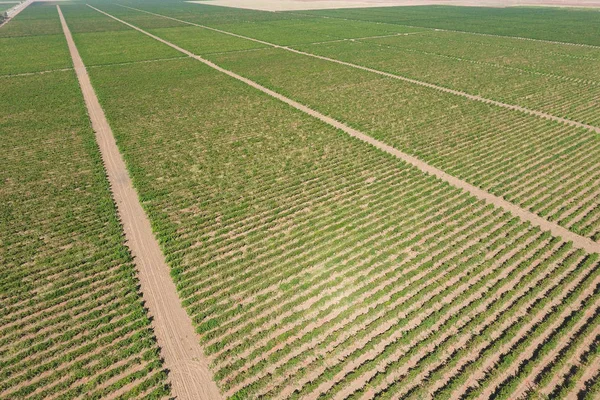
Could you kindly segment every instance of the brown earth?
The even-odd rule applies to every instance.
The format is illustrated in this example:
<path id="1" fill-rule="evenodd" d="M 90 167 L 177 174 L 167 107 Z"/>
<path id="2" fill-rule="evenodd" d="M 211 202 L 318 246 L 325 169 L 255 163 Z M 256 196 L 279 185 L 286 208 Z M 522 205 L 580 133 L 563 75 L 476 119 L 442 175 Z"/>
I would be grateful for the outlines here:
<path id="1" fill-rule="evenodd" d="M 96 96 L 88 75 L 59 6 L 57 6 L 61 22 L 84 98 L 104 163 L 111 189 L 127 240 L 127 245 L 134 257 L 144 301 L 153 319 L 152 324 L 164 361 L 164 365 L 168 370 L 173 393 L 179 399 L 220 399 L 221 395 L 211 376 L 207 362 L 190 319 L 182 307 L 158 242 L 153 235 L 150 222 L 142 207 L 103 111 Z"/>

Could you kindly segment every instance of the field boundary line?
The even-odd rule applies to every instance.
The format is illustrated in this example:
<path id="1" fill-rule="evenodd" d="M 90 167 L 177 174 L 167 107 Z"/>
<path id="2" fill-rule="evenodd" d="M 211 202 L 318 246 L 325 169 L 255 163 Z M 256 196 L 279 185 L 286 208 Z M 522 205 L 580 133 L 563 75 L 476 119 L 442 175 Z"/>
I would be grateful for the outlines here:
<path id="1" fill-rule="evenodd" d="M 582 249 L 589 253 L 600 253 L 600 244 L 581 236 L 501 198 L 487 192 L 426 163 L 415 157 L 401 151 L 319 112 L 265 87 L 251 80 L 226 69 L 195 54 L 129 23 L 111 15 L 88 4 L 89 7 L 126 25 L 195 59 L 214 69 L 240 81 L 315 118 L 381 150 L 412 165 L 427 174 L 432 175 L 452 185 L 468 192 L 475 197 L 501 208 L 540 228 L 545 231 L 550 231 L 553 235 L 573 242 L 574 247 Z"/>
<path id="2" fill-rule="evenodd" d="M 153 234 L 149 218 L 144 211 L 103 110 L 95 93 L 85 66 L 79 54 L 59 5 L 56 5 L 77 76 L 100 151 L 113 196 L 127 241 L 126 245 L 133 255 L 144 301 L 152 317 L 152 326 L 164 361 L 164 365 L 169 371 L 169 378 L 173 393 L 179 399 L 220 399 L 221 395 L 214 381 L 190 318 L 182 306 L 173 281 L 158 242 Z"/>
<path id="3" fill-rule="evenodd" d="M 97 68 L 128 65 L 138 64 L 151 63 L 167 61 L 182 60 L 190 57 L 182 56 L 179 57 L 174 57 L 168 58 L 143 60 L 126 62 L 120 62 L 105 64 L 96 64 L 87 66 L 88 69 Z"/>
<path id="4" fill-rule="evenodd" d="M 219 29 L 206 26 L 143 10 L 119 4 L 119 6 L 176 21 L 229 35 L 267 45 L 271 47 L 288 51 L 298 54 L 315 58 L 362 70 L 390 78 L 400 80 L 421 86 L 466 98 L 470 100 L 476 101 L 508 109 L 567 124 L 573 126 L 587 129 L 600 134 L 600 127 L 586 124 L 539 111 L 490 99 L 426 82 L 387 72 L 364 66 L 306 52 L 287 46 L 279 45 L 226 31 Z"/>

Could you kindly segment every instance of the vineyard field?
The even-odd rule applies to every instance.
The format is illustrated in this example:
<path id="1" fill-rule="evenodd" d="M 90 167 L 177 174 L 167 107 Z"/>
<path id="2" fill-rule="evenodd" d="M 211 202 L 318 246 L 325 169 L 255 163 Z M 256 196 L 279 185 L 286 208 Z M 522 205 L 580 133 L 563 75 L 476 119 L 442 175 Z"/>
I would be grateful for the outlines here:
<path id="1" fill-rule="evenodd" d="M 596 72 L 600 70 L 600 59 L 570 60 L 552 68 L 545 68 L 541 70 L 517 68 L 474 60 L 459 59 L 455 56 L 421 50 L 424 46 L 416 45 L 417 49 L 401 47 L 401 38 L 391 37 L 350 42 L 297 46 L 300 50 L 357 64 L 415 79 L 506 103 L 513 104 L 596 126 L 600 126 L 600 118 L 597 111 L 597 105 L 600 101 L 600 83 Z M 513 59 L 513 55 L 508 52 L 501 57 Z M 561 69 L 569 71 L 561 74 Z"/>
<path id="2" fill-rule="evenodd" d="M 0 38 L 11 37 L 41 36 L 52 35 L 62 35 L 60 23 L 56 15 L 56 11 L 52 7 L 48 7 L 40 4 L 33 3 L 18 15 L 18 17 L 3 26 L 0 30 Z M 54 54 L 47 53 L 51 56 Z"/>
<path id="3" fill-rule="evenodd" d="M 316 15 L 365 21 L 434 28 L 509 37 L 521 37 L 534 39 L 600 46 L 600 39 L 595 28 L 600 22 L 600 15 L 596 10 L 547 8 L 532 7 L 528 8 L 517 7 L 499 8 L 473 7 L 438 7 L 409 7 L 304 11 L 304 15 Z"/>
<path id="4" fill-rule="evenodd" d="M 434 339 L 429 326 L 436 325 L 445 333 L 463 316 L 446 312 L 464 304 L 464 322 L 472 322 L 473 313 L 497 297 L 484 295 L 492 284 L 497 291 L 509 290 L 499 276 L 517 278 L 543 260 L 541 254 L 556 255 L 538 270 L 541 275 L 528 274 L 523 286 L 532 290 L 529 279 L 566 284 L 576 278 L 597 279 L 597 258 L 568 250 L 568 246 L 394 160 L 367 149 L 343 135 L 285 110 L 282 106 L 220 76 L 190 59 L 161 65 L 127 66 L 92 70 L 92 76 L 128 163 L 134 167 L 134 178 L 170 263 L 183 301 L 201 333 L 206 350 L 213 359 L 217 378 L 226 395 L 265 396 L 291 395 L 297 389 L 300 396 L 348 389 L 370 374 L 372 363 L 399 360 L 408 342 L 427 348 Z M 158 111 L 177 99 L 182 88 L 189 88 L 176 116 Z M 142 104 L 136 93 L 156 93 L 161 100 Z M 504 319 L 488 329 L 500 336 L 507 325 Z M 192 123 L 196 107 L 203 109 L 202 126 Z M 365 374 L 345 376 L 349 371 L 364 364 Z M 513 303 L 500 302 L 497 309 L 508 309 Z M 193 89 L 207 86 L 211 82 L 209 93 Z M 337 373 L 339 380 L 322 380 Z M 371 349 L 377 343 L 387 351 Z M 156 115 L 150 122 L 144 119 L 148 114 Z M 388 374 L 398 373 L 392 364 Z M 535 290 L 527 300 L 537 299 Z M 240 105 L 224 109 L 223 104 Z M 389 329 L 397 324 L 406 328 Z"/>
<path id="5" fill-rule="evenodd" d="M 111 198 L 99 155 L 73 72 L 66 71 L 32 76 L 5 78 L 0 87 L 1 132 L 0 191 L 2 210 L 0 225 L 0 264 L 2 268 L 0 275 L 0 398 L 6 399 L 63 397 L 71 399 L 84 394 L 93 397 L 134 397 L 161 398 L 169 394 L 166 372 L 161 365 L 160 356 L 138 288 L 138 283 L 130 254 L 124 245 L 123 234 Z"/>
<path id="6" fill-rule="evenodd" d="M 290 12 L 253 11 L 172 0 L 95 0 L 90 3 L 75 1 L 34 3 L 0 28 L 0 192 L 0 399 L 383 399 L 596 399 L 600 394 L 600 190 L 599 47 L 591 27 L 598 11 L 511 8 L 494 10 L 464 7 L 461 19 L 452 7 L 401 7 Z"/>
<path id="7" fill-rule="evenodd" d="M 577 150 L 582 143 L 590 155 L 596 153 L 600 140 L 598 134 L 504 109 L 440 93 L 436 91 L 320 60 L 315 61 L 303 56 L 276 49 L 244 54 L 207 55 L 215 62 L 289 96 L 394 146 L 417 156 L 453 175 L 459 177 L 585 235 L 599 239 L 600 195 L 597 186 L 584 183 L 597 181 L 600 172 L 598 160 L 600 153 L 590 157 L 588 166 L 575 172 L 578 164 L 586 161 Z M 574 221 L 585 219 L 586 229 Z M 569 188 L 565 189 L 565 182 L 569 182 Z"/>
<path id="8" fill-rule="evenodd" d="M 546 121 L 540 118 L 465 99 L 371 73 L 280 49 L 266 49 L 249 52 L 228 52 L 212 55 L 210 50 L 200 54 L 222 66 L 309 106 L 387 143 L 419 157 L 449 173 L 515 203 L 593 240 L 600 240 L 600 192 L 597 185 L 589 185 L 599 179 L 599 136 L 595 132 Z M 171 40 L 184 48 L 189 41 L 182 41 L 178 35 L 169 35 L 167 31 L 180 28 L 167 28 L 153 32 Z M 134 10 L 113 6 L 109 11 L 129 22 Z M 204 34 L 211 38 L 220 33 L 204 29 L 195 32 L 198 43 L 204 43 Z M 583 98 L 589 114 L 597 117 L 597 106 Z M 333 43 L 331 46 L 354 46 L 356 42 Z M 145 27 L 152 26 L 151 15 L 146 13 Z M 579 150 L 586 147 L 586 157 L 582 158 Z M 349 50 L 344 54 L 354 54 L 353 59 L 359 52 Z M 559 105 L 573 107 L 573 103 L 563 103 L 559 101 Z M 468 80 L 480 74 L 468 75 L 462 73 Z M 386 62 L 390 60 L 382 54 L 380 58 Z M 195 46 L 187 50 L 204 50 Z M 229 36 L 231 40 L 245 40 Z M 321 48 L 327 44 L 313 46 Z"/>
<path id="9" fill-rule="evenodd" d="M 407 27 L 391 24 L 380 24 L 331 18 L 319 20 L 302 18 L 297 20 L 288 20 L 228 24 L 209 20 L 201 23 L 211 27 L 279 45 L 292 46 L 297 49 L 373 68 L 507 103 L 514 104 L 592 125 L 599 126 L 600 122 L 596 106 L 600 100 L 600 54 L 597 48 L 583 50 L 579 47 L 556 43 L 534 43 L 517 39 L 482 36 L 454 32 L 436 31 L 432 29 Z M 123 15 L 131 22 L 132 13 L 120 7 L 112 7 L 113 15 Z M 178 18 L 192 22 L 199 20 L 191 13 Z M 153 24 L 145 20 L 139 27 L 148 28 Z M 164 15 L 173 16 L 178 15 L 167 10 Z M 196 8 L 195 14 L 203 12 Z"/>

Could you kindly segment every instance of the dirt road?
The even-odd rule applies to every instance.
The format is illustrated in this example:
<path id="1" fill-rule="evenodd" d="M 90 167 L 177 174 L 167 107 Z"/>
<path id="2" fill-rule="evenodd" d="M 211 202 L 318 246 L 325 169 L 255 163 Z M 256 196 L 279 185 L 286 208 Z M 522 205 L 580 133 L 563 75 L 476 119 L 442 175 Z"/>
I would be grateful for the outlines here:
<path id="1" fill-rule="evenodd" d="M 149 220 L 142 207 L 114 138 L 113 134 L 97 98 L 84 65 L 59 6 L 58 11 L 75 69 L 105 166 L 113 195 L 127 240 L 127 244 L 134 257 L 144 301 L 153 319 L 152 324 L 164 361 L 165 366 L 168 370 L 173 393 L 179 399 L 194 399 L 219 400 L 221 396 L 208 367 L 208 363 L 201 348 L 190 318 L 182 307 L 159 244 L 153 234 Z"/>

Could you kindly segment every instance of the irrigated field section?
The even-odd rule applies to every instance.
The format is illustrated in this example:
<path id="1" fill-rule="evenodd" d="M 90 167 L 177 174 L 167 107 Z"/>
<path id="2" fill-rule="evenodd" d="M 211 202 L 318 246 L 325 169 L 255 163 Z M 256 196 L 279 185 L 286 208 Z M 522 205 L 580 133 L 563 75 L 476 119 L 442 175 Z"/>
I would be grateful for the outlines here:
<path id="1" fill-rule="evenodd" d="M 3 78 L 0 87 L 0 130 L 1 134 L 0 185 L 1 214 L 0 221 L 0 399 L 90 398 L 163 398 L 169 395 L 167 379 L 146 311 L 138 290 L 139 286 L 131 256 L 124 244 L 123 235 L 76 79 L 72 71 L 57 71 L 52 73 Z M 34 6 L 19 16 L 47 15 L 45 23 L 58 19 L 58 14 L 40 12 L 44 7 Z M 63 36 L 39 36 L 61 42 L 61 55 L 67 50 Z M 10 57 L 16 64 L 29 65 L 13 53 Z M 35 68 L 52 68 L 40 63 Z"/>
<path id="2" fill-rule="evenodd" d="M 104 2 L 60 6 L 170 271 L 179 299 L 192 320 L 215 381 L 226 399 L 596 398 L 600 392 L 600 259 L 600 121 L 598 117 L 600 51 L 588 26 L 571 33 L 579 14 L 541 13 L 536 21 L 554 21 L 557 32 L 521 27 L 524 21 L 502 14 L 503 25 L 486 32 L 471 9 L 460 30 L 447 8 L 408 9 L 415 22 L 385 19 L 374 10 L 270 13 L 175 2 L 127 2 L 126 6 Z M 3 398 L 169 396 L 169 379 L 138 291 L 135 265 L 127 248 L 72 66 L 55 5 L 33 5 L 0 30 L 0 46 L 18 47 L 17 38 L 36 38 L 22 47 L 54 44 L 58 50 L 47 61 L 21 49 L 11 55 L 2 75 L 3 152 L 0 193 L 8 206 L 2 215 L 0 350 Z M 512 32 L 514 36 L 552 40 L 562 31 L 565 39 L 586 46 L 478 34 Z M 572 241 L 548 232 L 560 228 Z"/>

